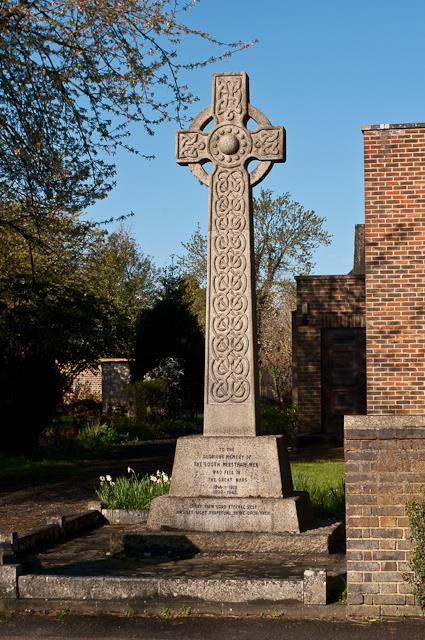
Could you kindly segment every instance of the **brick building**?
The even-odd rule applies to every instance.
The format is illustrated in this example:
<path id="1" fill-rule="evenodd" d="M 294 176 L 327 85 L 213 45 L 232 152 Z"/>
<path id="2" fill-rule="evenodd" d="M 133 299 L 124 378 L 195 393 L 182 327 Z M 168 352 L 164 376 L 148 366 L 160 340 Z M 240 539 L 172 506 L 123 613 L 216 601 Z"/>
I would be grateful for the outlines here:
<path id="1" fill-rule="evenodd" d="M 365 413 L 366 386 L 365 377 L 365 322 L 364 225 L 356 225 L 353 270 L 347 275 L 307 276 L 297 277 L 297 309 L 293 316 L 293 365 L 294 399 L 299 409 L 300 432 L 342 439 L 344 415 Z"/>
<path id="2" fill-rule="evenodd" d="M 411 544 L 406 504 L 412 498 L 422 501 L 425 492 L 425 153 L 425 123 L 364 126 L 365 198 L 365 254 L 366 276 L 365 301 L 367 380 L 367 415 L 346 416 L 345 425 L 348 606 L 351 614 L 370 615 L 418 615 L 420 611 L 414 596 L 411 583 L 407 582 Z"/>

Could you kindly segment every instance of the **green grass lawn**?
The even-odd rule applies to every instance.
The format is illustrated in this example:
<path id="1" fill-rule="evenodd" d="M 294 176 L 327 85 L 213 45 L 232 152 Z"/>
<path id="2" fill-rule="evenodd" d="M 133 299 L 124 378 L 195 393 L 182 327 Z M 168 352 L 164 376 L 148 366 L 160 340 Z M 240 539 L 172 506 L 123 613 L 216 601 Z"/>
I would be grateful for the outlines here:
<path id="1" fill-rule="evenodd" d="M 319 461 L 310 462 L 295 462 L 291 463 L 292 476 L 295 490 L 308 492 L 312 503 L 314 513 L 319 516 L 327 516 L 339 514 L 343 514 L 345 507 L 344 464 L 342 461 Z"/>
<path id="2" fill-rule="evenodd" d="M 344 470 L 344 463 L 340 461 L 330 461 L 318 460 L 311 462 L 292 462 L 291 466 L 294 485 L 294 489 L 298 491 L 305 491 L 309 493 L 315 515 L 323 517 L 329 516 L 342 515 L 345 509 Z M 24 457 L 10 457 L 0 453 L 0 479 L 25 479 L 35 483 L 50 478 L 51 474 L 60 476 L 63 474 L 68 475 L 70 466 L 78 467 L 78 461 L 50 460 L 31 460 Z"/>

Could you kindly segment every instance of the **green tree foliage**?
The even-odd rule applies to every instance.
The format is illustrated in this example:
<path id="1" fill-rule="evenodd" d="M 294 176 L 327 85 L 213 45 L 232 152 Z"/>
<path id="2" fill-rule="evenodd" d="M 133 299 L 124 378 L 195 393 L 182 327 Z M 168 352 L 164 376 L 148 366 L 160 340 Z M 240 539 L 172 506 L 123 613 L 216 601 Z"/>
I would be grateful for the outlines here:
<path id="1" fill-rule="evenodd" d="M 92 255 L 86 262 L 86 270 L 88 285 L 94 290 L 101 293 L 105 299 L 110 301 L 112 307 L 118 310 L 117 320 L 125 321 L 125 328 L 121 333 L 126 335 L 124 341 L 118 342 L 113 349 L 108 348 L 108 357 L 132 357 L 134 352 L 136 322 L 141 309 L 151 306 L 155 298 L 159 274 L 151 258 L 143 253 L 128 229 L 122 225 L 117 231 L 101 238 L 94 248 Z"/>
<path id="2" fill-rule="evenodd" d="M 194 232 L 187 242 L 182 242 L 182 245 L 186 252 L 185 255 L 178 258 L 178 267 L 182 272 L 187 274 L 195 280 L 200 288 L 205 288 L 207 283 L 207 257 L 208 245 L 207 236 L 202 233 L 199 223 L 198 223 Z"/>
<path id="3" fill-rule="evenodd" d="M 112 351 L 125 348 L 130 321 L 122 308 L 97 288 L 95 279 L 91 277 L 86 260 L 102 240 L 101 232 L 82 232 L 78 225 L 72 230 L 69 225 L 56 225 L 41 251 L 38 244 L 34 245 L 20 234 L 3 227 L 0 232 L 0 378 L 3 382 L 0 387 L 0 416 L 5 426 L 0 445 L 7 450 L 28 452 L 35 443 L 39 432 L 45 425 L 65 387 L 78 372 L 94 363 L 100 355 L 107 355 Z"/>
<path id="4" fill-rule="evenodd" d="M 416 597 L 421 608 L 425 611 L 425 497 L 420 500 L 411 500 L 406 506 L 406 511 L 409 518 L 410 528 L 410 536 L 412 547 L 410 563 L 411 572 L 404 577 L 413 585 Z"/>
<path id="5" fill-rule="evenodd" d="M 145 374 L 167 358 L 173 358 L 177 360 L 184 371 L 181 383 L 182 405 L 184 409 L 195 409 L 202 406 L 203 392 L 204 360 L 204 338 L 196 318 L 192 312 L 187 301 L 186 285 L 183 279 L 176 276 L 171 272 L 167 272 L 162 279 L 162 286 L 156 302 L 152 307 L 142 311 L 137 326 L 137 333 L 133 377 L 135 381 L 143 379 Z"/>
<path id="6" fill-rule="evenodd" d="M 280 196 L 273 197 L 273 192 L 269 190 L 261 190 L 258 198 L 254 198 L 254 244 L 257 302 L 259 322 L 261 328 L 263 310 L 271 298 L 274 288 L 285 282 L 293 275 L 306 275 L 310 273 L 314 265 L 313 256 L 315 249 L 322 245 L 330 245 L 330 235 L 324 228 L 325 218 L 318 215 L 315 211 L 306 209 L 299 203 L 292 200 L 289 193 L 285 193 Z"/>
<path id="7" fill-rule="evenodd" d="M 54 405 L 66 369 L 68 378 L 103 354 L 123 355 L 129 352 L 137 306 L 148 303 L 155 274 L 151 264 L 122 231 L 106 240 L 95 225 L 81 220 L 81 213 L 96 201 L 105 197 L 114 185 L 115 168 L 113 157 L 119 147 L 140 154 L 128 141 L 133 124 L 150 136 L 161 122 L 181 119 L 194 97 L 181 80 L 181 74 L 247 47 L 246 43 L 223 44 L 204 31 L 185 26 L 182 13 L 194 3 L 175 0 L 5 0 L 0 5 L 0 319 L 1 379 L 8 378 L 8 386 L 0 390 L 0 414 L 7 415 L 8 428 L 36 432 Z M 218 55 L 183 63 L 180 49 L 190 38 L 211 46 Z M 37 408 L 27 414 L 22 413 L 22 401 L 27 396 L 29 405 L 37 400 Z M 21 395 L 20 385 L 28 390 L 28 396 Z"/>

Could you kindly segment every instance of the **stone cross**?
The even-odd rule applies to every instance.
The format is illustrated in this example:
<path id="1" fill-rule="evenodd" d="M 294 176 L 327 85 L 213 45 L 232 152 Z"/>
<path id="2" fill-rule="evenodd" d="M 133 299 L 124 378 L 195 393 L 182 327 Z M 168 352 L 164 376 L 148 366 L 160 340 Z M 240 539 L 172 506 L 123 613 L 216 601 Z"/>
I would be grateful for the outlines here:
<path id="1" fill-rule="evenodd" d="M 264 114 L 249 103 L 248 76 L 244 73 L 223 73 L 214 75 L 212 104 L 201 112 L 192 122 L 189 130 L 177 131 L 176 150 L 177 163 L 188 166 L 199 180 L 209 186 L 208 266 L 207 295 L 204 436 L 254 436 L 256 432 L 258 389 L 258 373 L 256 339 L 255 288 L 253 251 L 252 187 L 260 182 L 270 170 L 274 162 L 283 162 L 285 158 L 285 129 L 281 126 L 272 126 Z M 251 118 L 260 126 L 254 131 L 247 129 L 247 123 Z M 252 160 L 259 160 L 258 165 L 251 173 L 246 165 Z M 214 168 L 208 174 L 203 165 L 211 161 Z M 213 119 L 214 127 L 207 132 L 206 128 Z"/>

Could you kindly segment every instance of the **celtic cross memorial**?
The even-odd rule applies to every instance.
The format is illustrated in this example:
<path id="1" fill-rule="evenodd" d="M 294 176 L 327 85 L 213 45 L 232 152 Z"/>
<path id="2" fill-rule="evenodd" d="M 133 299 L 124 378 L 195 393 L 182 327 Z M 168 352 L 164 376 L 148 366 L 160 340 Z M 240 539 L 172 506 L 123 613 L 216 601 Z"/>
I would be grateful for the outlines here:
<path id="1" fill-rule="evenodd" d="M 209 188 L 208 256 L 204 425 L 203 435 L 178 438 L 169 494 L 153 500 L 148 521 L 148 528 L 211 531 L 300 531 L 312 524 L 307 496 L 293 495 L 291 475 L 285 441 L 281 436 L 256 436 L 258 392 L 252 199 L 252 188 L 266 176 L 274 163 L 285 161 L 285 129 L 281 126 L 272 126 L 263 113 L 249 103 L 248 78 L 244 72 L 214 74 L 212 103 L 193 120 L 189 129 L 177 132 L 176 147 L 177 162 L 190 168 L 195 176 Z M 259 127 L 253 131 L 246 127 L 249 120 L 255 121 Z M 258 165 L 250 172 L 248 163 L 257 159 Z M 206 163 L 212 163 L 211 173 L 205 170 Z M 206 128 L 213 120 L 212 130 Z"/>
<path id="2" fill-rule="evenodd" d="M 255 435 L 258 376 L 257 369 L 255 320 L 255 285 L 253 273 L 252 187 L 264 178 L 274 162 L 283 162 L 285 158 L 285 132 L 282 126 L 274 127 L 260 111 L 249 104 L 248 79 L 246 73 L 228 73 L 214 75 L 212 105 L 203 110 L 194 120 L 189 130 L 177 132 L 176 150 L 177 162 L 189 166 L 197 178 L 209 187 L 208 277 L 207 298 L 205 394 L 204 415 L 204 435 Z M 261 126 L 254 132 L 248 130 L 245 124 L 251 118 Z M 251 175 L 246 165 L 253 159 L 261 161 Z M 213 170 L 209 175 L 202 166 L 208 161 L 212 162 Z M 203 130 L 213 119 L 216 126 L 209 132 Z"/>

